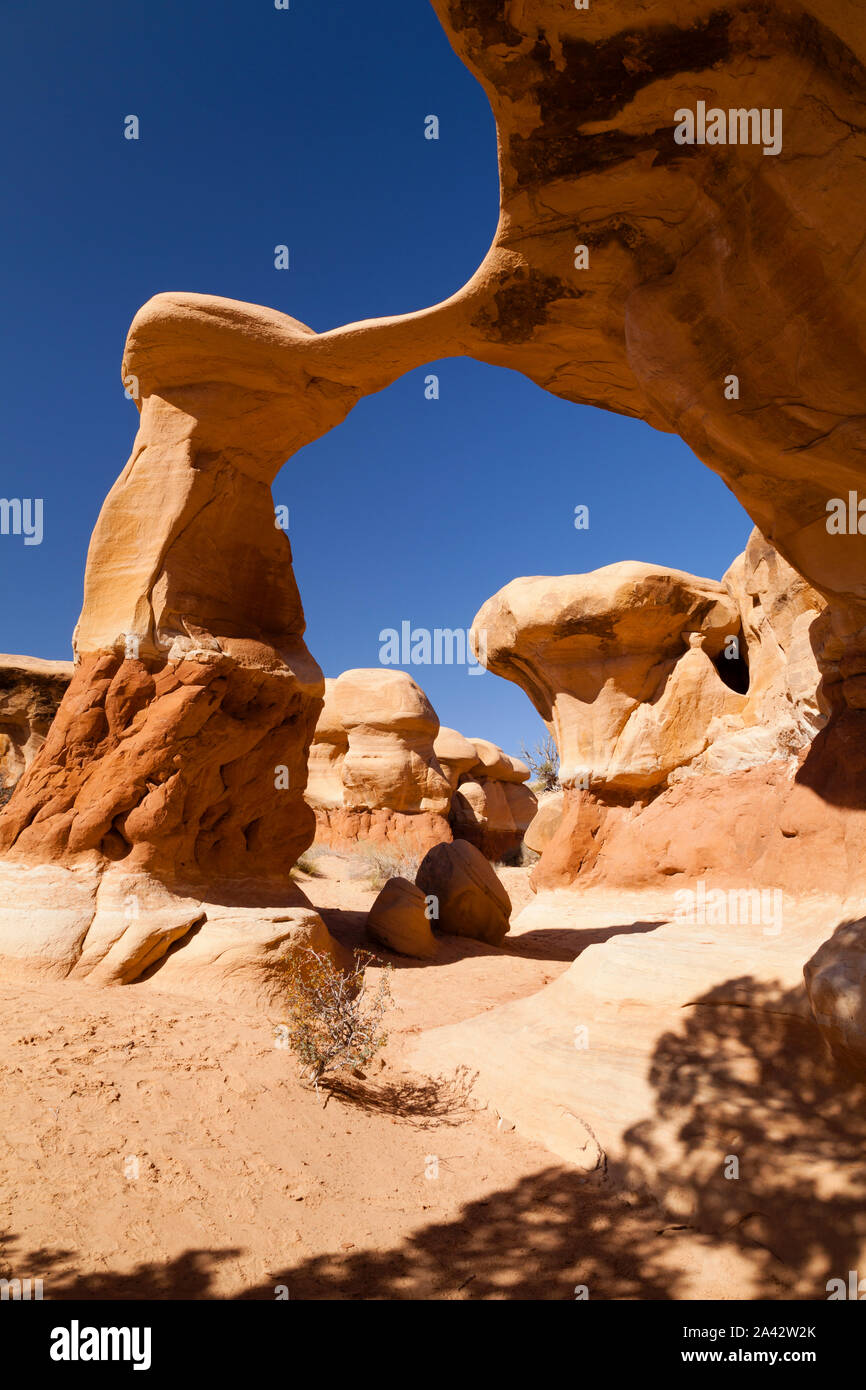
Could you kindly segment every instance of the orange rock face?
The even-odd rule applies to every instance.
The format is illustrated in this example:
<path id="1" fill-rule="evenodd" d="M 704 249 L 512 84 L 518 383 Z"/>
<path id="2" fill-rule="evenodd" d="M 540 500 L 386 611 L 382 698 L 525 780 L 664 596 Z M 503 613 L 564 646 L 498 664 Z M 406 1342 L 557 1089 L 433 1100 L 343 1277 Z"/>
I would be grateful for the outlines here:
<path id="1" fill-rule="evenodd" d="M 347 671 L 326 682 L 326 696 L 310 751 L 307 801 L 315 809 L 317 843 L 349 851 L 362 842 L 398 844 L 411 851 L 425 853 L 433 844 L 450 842 L 452 836 L 469 841 L 494 861 L 517 852 L 536 809 L 535 795 L 523 784 L 530 776 L 529 768 L 486 739 L 467 739 L 453 729 L 441 728 L 427 696 L 406 672 L 380 668 Z"/>
<path id="2" fill-rule="evenodd" d="M 711 720 L 739 711 L 745 700 L 724 683 L 711 659 L 721 657 L 728 637 L 736 637 L 740 627 L 739 613 L 721 584 L 628 561 L 584 575 L 514 580 L 484 605 L 473 623 L 472 638 L 485 653 L 488 668 L 524 687 L 556 739 L 560 754 L 562 784 L 636 794 L 664 783 L 672 770 L 705 750 Z"/>
<path id="3" fill-rule="evenodd" d="M 5 800 L 24 770 L 33 760 L 43 743 L 73 673 L 73 663 L 64 661 L 53 662 L 24 656 L 0 655 L 0 799 Z"/>
<path id="4" fill-rule="evenodd" d="M 154 927 L 152 942 L 121 925 L 114 979 L 132 978 L 168 948 L 173 934 L 190 932 L 189 900 L 209 901 L 214 920 L 220 903 L 240 906 L 281 897 L 287 905 L 299 901 L 288 875 L 295 858 L 312 842 L 315 820 L 304 799 L 307 753 L 325 689 L 322 675 L 303 642 L 304 622 L 286 534 L 277 528 L 269 484 L 288 454 L 341 419 L 358 395 L 349 390 L 311 384 L 297 356 L 311 333 L 282 314 L 194 295 L 164 295 L 144 306 L 130 329 L 122 373 L 142 415 L 131 458 L 106 499 L 88 550 L 83 610 L 74 637 L 76 671 L 45 745 L 21 780 L 0 822 L 0 847 L 6 858 L 6 920 L 0 945 L 14 957 L 63 963 L 47 945 L 32 952 L 17 925 L 36 909 L 31 866 L 51 866 L 56 882 L 94 880 L 91 921 L 84 906 L 57 928 L 72 966 L 101 929 L 98 880 L 114 867 L 147 883 L 133 899 L 150 897 L 155 882 L 177 898 L 177 927 Z M 249 935 L 250 952 L 266 973 L 278 950 L 260 951 Z"/>
<path id="5" fill-rule="evenodd" d="M 462 839 L 452 843 L 435 846 L 427 853 L 416 874 L 416 885 L 427 899 L 435 899 L 436 911 L 431 917 L 431 925 L 444 933 L 470 937 L 496 945 L 500 944 L 509 929 L 511 903 L 506 891 L 485 857 L 475 846 Z"/>
<path id="6" fill-rule="evenodd" d="M 433 0 L 447 34 L 490 98 L 498 126 L 502 207 L 494 245 L 467 285 L 433 308 L 317 334 L 277 311 L 200 294 L 158 294 L 135 315 L 122 372 L 142 416 L 132 455 L 105 502 L 91 541 L 75 649 L 80 664 L 50 738 L 22 779 L 0 821 L 0 846 L 15 864 L 103 874 L 111 864 L 143 865 L 168 885 L 178 873 L 212 885 L 256 878 L 284 885 L 292 857 L 312 839 L 313 818 L 303 801 L 305 760 L 324 692 L 322 675 L 303 643 L 304 623 L 286 536 L 275 527 L 270 484 L 287 457 L 340 422 L 358 400 L 426 361 L 461 354 L 518 370 L 555 395 L 631 415 L 679 435 L 731 488 L 773 546 L 827 605 L 810 631 L 822 675 L 823 707 L 831 716 L 796 775 L 797 790 L 845 813 L 863 808 L 866 689 L 866 539 L 859 528 L 857 488 L 864 485 L 865 263 L 860 198 L 866 139 L 864 39 L 858 8 L 847 0 L 714 4 L 706 0 L 659 10 L 638 0 L 580 10 L 548 0 L 506 7 L 483 0 Z M 717 628 L 710 617 L 703 651 L 665 650 L 683 684 L 730 734 L 743 712 L 709 674 Z M 657 792 L 677 769 L 656 761 L 665 742 L 656 711 L 649 759 L 626 740 L 604 775 L 611 793 Z M 724 113 L 743 111 L 742 141 L 689 144 L 674 135 L 700 103 Z M 619 671 L 617 719 L 654 721 L 643 688 Z M 772 140 L 748 137 L 749 111 L 760 104 L 776 121 Z M 725 766 L 764 766 L 740 739 Z M 737 586 L 734 581 L 709 604 L 724 618 Z M 799 815 L 813 819 L 813 801 L 792 793 Z M 828 525 L 838 499 L 851 523 Z M 799 711 L 793 721 L 795 741 L 809 734 Z M 21 887 L 22 921 L 34 906 Z M 715 737 L 692 760 L 721 746 Z"/>
<path id="7" fill-rule="evenodd" d="M 302 798 L 306 774 L 304 754 L 316 706 L 291 674 L 243 664 L 223 651 L 204 651 L 182 661 L 159 664 L 108 654 L 82 659 L 41 753 L 22 780 L 0 826 L 0 848 L 18 861 L 74 863 L 79 855 L 95 855 L 133 871 L 144 870 L 185 886 L 249 877 L 280 882 L 312 837 L 313 815 Z"/>
<path id="8" fill-rule="evenodd" d="M 431 845 L 451 839 L 447 818 L 451 797 L 450 780 L 439 762 L 433 745 L 439 733 L 439 720 L 424 692 L 406 672 L 384 668 L 350 670 L 326 682 L 326 696 L 310 752 L 307 800 L 315 811 L 317 842 L 338 849 L 356 847 L 359 841 L 400 843 L 423 854 Z"/>
<path id="9" fill-rule="evenodd" d="M 544 0 L 530 6 L 494 6 L 479 0 L 433 0 L 455 50 L 481 81 L 497 119 L 503 209 L 494 246 L 468 288 L 478 292 L 470 327 L 487 341 L 470 345 L 473 355 L 520 370 L 556 395 L 637 416 L 680 435 L 703 462 L 720 474 L 776 549 L 832 606 L 820 660 L 837 677 L 839 701 L 856 704 L 866 633 L 863 533 L 828 534 L 828 502 L 864 485 L 863 424 L 866 347 L 861 330 L 866 292 L 859 206 L 866 135 L 866 39 L 858 7 L 845 0 L 804 0 L 793 8 L 776 0 L 759 7 L 743 0 L 719 8 L 710 0 L 659 8 L 637 0 L 580 9 Z M 764 139 L 681 144 L 674 135 L 684 110 L 696 114 L 699 100 L 709 109 L 778 112 L 779 152 L 767 154 Z"/>
<path id="10" fill-rule="evenodd" d="M 526 784 L 531 771 L 521 760 L 511 757 L 489 740 L 475 739 L 470 741 L 475 751 L 475 760 L 461 771 L 452 799 L 450 821 L 455 837 L 473 844 L 490 860 L 499 861 L 513 857 L 521 848 L 526 830 L 535 815 L 537 801 L 534 793 Z"/>
<path id="11" fill-rule="evenodd" d="M 601 883 L 631 888 L 694 881 L 779 885 L 799 894 L 816 890 L 818 863 L 839 891 L 866 888 L 866 873 L 857 843 L 866 828 L 862 794 L 855 789 L 862 765 L 860 714 L 852 711 L 827 723 L 827 704 L 809 635 L 826 622 L 825 604 L 756 531 L 721 584 L 635 564 L 613 565 L 589 575 L 514 581 L 481 608 L 473 630 L 484 629 L 488 665 L 524 688 L 558 740 L 564 796 L 560 822 L 540 846 L 544 853 L 532 876 L 536 888 Z"/>

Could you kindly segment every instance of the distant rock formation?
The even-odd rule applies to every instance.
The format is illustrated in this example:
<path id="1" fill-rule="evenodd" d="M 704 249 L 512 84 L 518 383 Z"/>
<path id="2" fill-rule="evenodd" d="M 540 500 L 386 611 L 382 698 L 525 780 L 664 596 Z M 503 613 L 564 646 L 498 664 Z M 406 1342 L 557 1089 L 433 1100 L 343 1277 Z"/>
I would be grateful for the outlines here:
<path id="1" fill-rule="evenodd" d="M 434 742 L 434 751 L 442 769 L 448 779 L 452 794 L 456 789 L 461 777 L 474 767 L 478 761 L 478 750 L 474 742 L 466 738 L 459 732 L 446 726 L 441 726 Z"/>
<path id="2" fill-rule="evenodd" d="M 824 603 L 755 530 L 744 553 L 735 561 L 721 583 L 633 562 L 617 563 L 585 575 L 514 580 L 484 605 L 472 625 L 476 642 L 482 632 L 487 667 L 524 688 L 556 740 L 560 755 L 560 780 L 563 787 L 641 799 L 690 775 L 743 771 L 778 758 L 797 757 L 827 720 L 819 707 L 819 673 L 808 633 L 824 610 Z"/>
<path id="3" fill-rule="evenodd" d="M 338 849 L 352 849 L 363 843 L 391 842 L 424 854 L 433 844 L 448 842 L 453 837 L 474 843 L 490 860 L 517 853 L 536 808 L 536 797 L 524 784 L 531 770 L 486 739 L 468 739 L 455 730 L 441 726 L 425 693 L 407 672 L 382 667 L 351 670 L 326 680 L 326 696 L 311 746 L 306 797 L 317 817 L 316 842 Z"/>
<path id="4" fill-rule="evenodd" d="M 433 749 L 440 723 L 425 693 L 406 672 L 387 668 L 353 669 L 326 681 L 326 697 L 311 745 L 306 799 L 316 813 L 317 841 L 335 848 L 353 847 L 363 840 L 401 842 L 423 853 L 433 844 L 451 839 L 447 818 L 451 800 L 451 784 Z"/>
<path id="5" fill-rule="evenodd" d="M 851 888 L 866 881 L 850 848 L 864 812 L 844 799 L 820 812 L 813 793 L 801 780 L 803 762 L 827 721 L 827 704 L 810 637 L 825 621 L 825 603 L 756 531 L 721 583 L 631 562 L 612 565 L 587 575 L 515 580 L 485 604 L 474 621 L 473 634 L 483 632 L 487 666 L 523 687 L 558 741 L 564 798 L 561 822 L 544 843 L 532 880 L 538 888 L 604 881 L 632 886 L 726 878 L 745 883 L 782 884 L 796 892 L 814 886 L 815 862 L 823 862 Z"/>
<path id="6" fill-rule="evenodd" d="M 848 0 L 693 3 L 663 12 L 638 0 L 612 6 L 493 6 L 486 0 L 433 0 L 450 42 L 485 88 L 497 122 L 502 211 L 492 247 L 467 284 L 437 306 L 317 334 L 278 311 L 201 294 L 157 294 L 134 316 L 122 376 L 141 414 L 131 458 L 106 499 L 90 544 L 73 679 L 46 740 L 0 817 L 0 953 L 64 973 L 88 956 L 90 934 L 117 939 L 115 976 L 146 968 L 215 938 L 207 926 L 226 904 L 293 903 L 288 867 L 312 841 L 316 817 L 304 799 L 307 755 L 325 688 L 307 645 L 287 537 L 275 527 L 270 484 L 288 457 L 341 422 L 355 403 L 418 365 L 457 354 L 516 370 L 565 400 L 601 406 L 678 434 L 730 487 L 773 547 L 827 606 L 809 631 L 822 677 L 822 712 L 829 715 L 799 764 L 769 751 L 749 696 L 710 679 L 717 643 L 738 588 L 674 597 L 674 627 L 661 631 L 663 671 L 654 674 L 641 639 L 619 628 L 613 645 L 634 656 L 632 673 L 619 668 L 596 739 L 612 752 L 600 789 L 572 793 L 595 801 L 596 832 L 573 804 L 544 855 L 546 871 L 569 882 L 607 857 L 611 872 L 691 875 L 707 866 L 782 878 L 795 892 L 822 871 L 860 888 L 866 873 L 866 537 L 859 524 L 863 477 L 866 278 L 860 200 L 866 139 L 866 42 L 858 8 Z M 784 120 L 777 154 L 760 143 L 683 145 L 674 137 L 682 112 L 698 102 L 748 115 L 757 100 Z M 786 725 L 800 750 L 814 720 L 798 674 L 785 694 L 768 674 L 774 734 Z M 139 875 L 163 925 L 145 944 L 116 914 L 116 888 Z M 652 796 L 617 862 L 613 832 L 639 793 Z M 648 692 L 658 675 L 682 727 L 672 739 Z M 718 725 L 704 748 L 685 701 L 687 691 Z M 757 596 L 773 634 L 778 626 L 769 567 Z M 583 697 L 563 684 L 556 718 L 570 729 L 569 701 Z M 189 926 L 190 902 L 203 904 L 204 925 Z M 792 616 L 791 651 L 807 626 Z M 689 757 L 670 762 L 678 739 Z"/>
<path id="7" fill-rule="evenodd" d="M 0 659 L 0 804 L 6 799 L 26 768 L 33 760 L 44 742 L 51 724 L 72 677 L 74 668 L 72 661 L 50 661 L 24 656 L 1 654 Z"/>
<path id="8" fill-rule="evenodd" d="M 739 636 L 740 614 L 722 585 L 681 573 L 625 561 L 584 575 L 514 580 L 484 605 L 473 622 L 472 638 L 483 634 L 487 668 L 523 686 L 556 739 L 560 755 L 560 781 L 564 786 L 639 795 L 665 783 L 672 772 L 707 749 L 711 721 L 738 714 L 746 700 L 723 682 L 713 661 L 723 657 L 726 640 Z"/>
<path id="9" fill-rule="evenodd" d="M 510 756 L 488 739 L 469 740 L 476 752 L 476 760 L 461 772 L 452 798 L 450 821 L 455 838 L 472 842 L 489 860 L 498 861 L 513 857 L 520 851 L 526 830 L 535 815 L 538 803 L 534 792 L 525 784 L 531 776 L 529 767 L 520 760 Z"/>

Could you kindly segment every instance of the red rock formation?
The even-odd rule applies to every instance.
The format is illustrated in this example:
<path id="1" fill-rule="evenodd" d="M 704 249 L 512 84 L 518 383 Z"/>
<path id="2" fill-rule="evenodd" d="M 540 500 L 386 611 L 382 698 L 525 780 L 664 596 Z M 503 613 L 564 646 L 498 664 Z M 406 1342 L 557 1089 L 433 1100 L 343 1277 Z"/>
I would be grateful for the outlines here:
<path id="1" fill-rule="evenodd" d="M 0 804 L 7 799 L 14 785 L 41 747 L 73 674 L 73 663 L 64 661 L 53 662 L 24 656 L 0 655 Z"/>
<path id="2" fill-rule="evenodd" d="M 460 774 L 452 799 L 450 821 L 456 839 L 466 840 L 477 847 L 490 861 L 510 860 L 520 852 L 526 830 L 535 815 L 537 804 L 535 795 L 526 784 L 531 770 L 521 760 L 511 757 L 489 740 L 475 739 L 470 741 L 477 757 Z"/>
<path id="3" fill-rule="evenodd" d="M 451 839 L 447 818 L 451 797 L 450 783 L 433 749 L 440 723 L 426 695 L 407 672 L 383 668 L 350 670 L 326 682 L 326 696 L 310 752 L 310 773 L 306 799 L 315 810 L 317 842 L 335 848 L 355 848 L 361 842 L 400 844 L 422 854 L 434 844 Z"/>
<path id="4" fill-rule="evenodd" d="M 866 41 L 853 0 L 733 0 L 721 11 L 708 0 L 660 11 L 637 0 L 579 10 L 544 0 L 530 6 L 475 0 L 433 0 L 447 34 L 490 98 L 498 126 L 502 206 L 495 244 L 468 284 L 440 306 L 317 334 L 276 311 L 195 294 L 159 294 L 137 313 L 122 368 L 142 415 L 131 459 L 107 498 L 92 538 L 76 645 L 80 672 L 65 698 L 58 735 L 27 771 L 0 822 L 0 848 L 15 864 L 99 875 L 120 861 L 143 866 L 169 887 L 178 871 L 229 895 L 250 875 L 286 889 L 287 865 L 313 834 L 302 771 L 323 692 L 322 676 L 307 652 L 287 539 L 274 529 L 269 484 L 287 457 L 340 422 L 356 401 L 424 362 L 458 353 L 514 368 L 563 398 L 634 415 L 682 437 L 729 485 L 772 544 L 828 603 L 816 643 L 831 723 L 816 739 L 797 777 L 797 816 L 863 807 L 866 694 L 866 538 L 828 530 L 828 504 L 864 483 L 864 265 L 859 198 L 866 141 Z M 726 110 L 761 106 L 784 117 L 781 151 L 768 156 L 760 144 L 683 145 L 673 136 L 681 111 L 699 102 Z M 276 801 L 264 779 L 277 744 L 291 783 Z M 80 950 L 83 907 L 66 919 L 71 951 Z M 766 805 L 766 816 L 794 814 L 788 798 Z M 34 906 L 19 874 L 21 921 Z M 5 929 L 21 945 L 18 918 Z M 860 873 L 859 851 L 846 872 Z"/>
<path id="5" fill-rule="evenodd" d="M 435 844 L 449 842 L 453 836 L 473 843 L 490 859 L 499 860 L 518 851 L 536 806 L 535 795 L 523 784 L 530 776 L 529 768 L 486 739 L 467 740 L 454 729 L 442 729 L 426 695 L 407 672 L 380 668 L 346 671 L 339 678 L 326 680 L 326 696 L 310 752 L 307 800 L 316 813 L 316 843 L 348 851 L 366 843 L 391 845 L 422 855 Z"/>
<path id="6" fill-rule="evenodd" d="M 190 901 L 230 904 L 297 903 L 302 897 L 289 881 L 289 869 L 314 835 L 314 815 L 304 800 L 307 753 L 323 695 L 322 675 L 303 642 L 304 620 L 286 535 L 276 527 L 269 484 L 288 454 L 344 417 L 358 393 L 310 381 L 301 361 L 309 330 L 272 311 L 196 296 L 165 295 L 145 306 L 131 326 L 123 366 L 124 380 L 133 384 L 142 418 L 131 458 L 106 500 L 89 547 L 83 610 L 74 637 L 77 670 L 43 749 L 21 780 L 0 822 L 6 889 L 4 950 L 66 971 L 89 959 L 88 936 L 101 929 L 99 900 L 103 879 L 139 877 L 136 903 L 176 898 L 178 927 L 155 928 L 149 942 L 118 912 L 115 933 L 130 955 L 117 969 L 123 979 L 147 967 L 190 927 Z M 50 900 L 59 904 L 54 948 L 32 926 L 31 865 L 52 869 Z M 79 912 L 62 906 L 63 895 L 73 898 L 65 871 L 87 889 Z"/>
<path id="7" fill-rule="evenodd" d="M 696 881 L 784 886 L 801 894 L 817 889 L 816 865 L 839 892 L 866 887 L 858 844 L 866 825 L 857 787 L 859 760 L 856 741 L 845 751 L 848 721 L 826 724 L 809 634 L 826 620 L 822 601 L 756 532 L 721 584 L 632 564 L 608 566 L 592 575 L 515 581 L 484 605 L 474 624 L 484 631 L 488 666 L 523 687 L 558 739 L 565 792 L 562 818 L 532 874 L 539 889 L 602 883 L 630 888 Z M 835 768 L 831 786 L 814 787 L 807 774 L 810 767 Z M 740 655 L 737 680 L 726 669 L 728 650 Z M 729 688 L 747 674 L 748 690 Z"/>

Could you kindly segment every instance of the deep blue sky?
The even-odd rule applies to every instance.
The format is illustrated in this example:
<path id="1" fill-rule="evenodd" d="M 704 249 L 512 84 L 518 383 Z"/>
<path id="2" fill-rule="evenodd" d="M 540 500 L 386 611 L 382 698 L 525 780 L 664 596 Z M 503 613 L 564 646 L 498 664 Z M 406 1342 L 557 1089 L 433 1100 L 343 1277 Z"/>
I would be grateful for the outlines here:
<path id="1" fill-rule="evenodd" d="M 103 498 L 129 454 L 138 416 L 119 381 L 125 331 L 136 309 L 155 292 L 181 288 L 273 305 L 320 331 L 359 318 L 403 312 L 446 298 L 472 274 L 489 246 L 497 221 L 496 131 L 485 95 L 451 49 L 427 0 L 291 0 L 290 12 L 276 11 L 271 0 L 45 1 L 6 8 L 0 20 L 0 106 L 4 136 L 2 251 L 2 496 L 45 498 L 45 537 L 40 547 L 1 535 L 2 651 L 65 658 L 79 610 L 87 542 Z M 453 358 L 440 364 L 441 399 L 425 401 L 422 369 L 359 404 L 341 427 L 288 462 L 274 486 L 275 501 L 290 506 L 290 533 L 313 653 L 327 674 L 378 663 L 379 631 L 408 619 L 416 627 L 467 627 L 484 600 L 517 575 L 576 573 L 621 559 L 642 559 L 718 578 L 745 542 L 751 525 L 736 500 L 681 442 L 633 421 L 556 400 L 516 374 Z M 525 695 L 506 681 L 446 666 L 412 669 L 445 723 L 496 740 L 514 752 L 544 731 Z M 274 270 L 273 247 L 291 247 L 292 270 Z M 574 506 L 590 505 L 590 530 L 574 530 Z M 124 116 L 140 117 L 140 141 L 123 139 Z M 440 117 L 440 141 L 423 139 L 424 116 Z"/>

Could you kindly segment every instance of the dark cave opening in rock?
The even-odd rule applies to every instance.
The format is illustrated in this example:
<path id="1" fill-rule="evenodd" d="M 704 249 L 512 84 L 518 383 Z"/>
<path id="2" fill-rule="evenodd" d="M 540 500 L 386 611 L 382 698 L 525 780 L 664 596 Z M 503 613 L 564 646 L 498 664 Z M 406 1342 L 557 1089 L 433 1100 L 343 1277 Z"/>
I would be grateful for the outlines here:
<path id="1" fill-rule="evenodd" d="M 748 694 L 750 682 L 747 647 L 741 632 L 734 639 L 728 641 L 722 651 L 713 659 L 713 663 L 722 681 L 732 690 L 740 694 Z"/>

